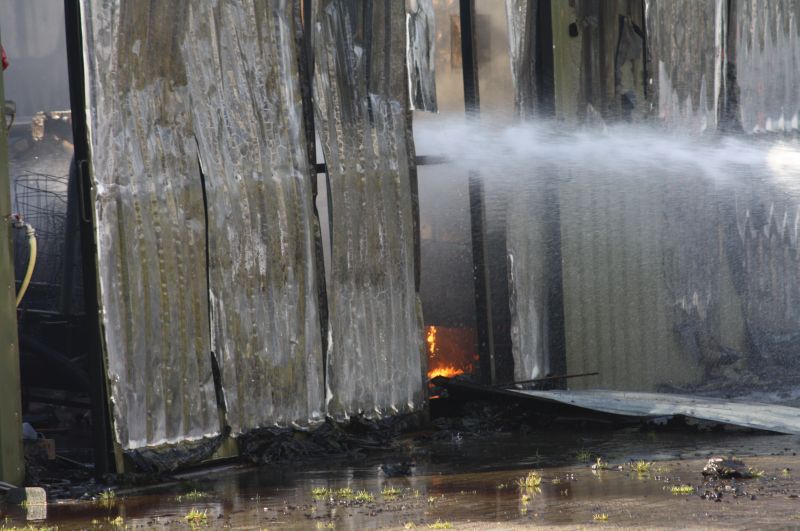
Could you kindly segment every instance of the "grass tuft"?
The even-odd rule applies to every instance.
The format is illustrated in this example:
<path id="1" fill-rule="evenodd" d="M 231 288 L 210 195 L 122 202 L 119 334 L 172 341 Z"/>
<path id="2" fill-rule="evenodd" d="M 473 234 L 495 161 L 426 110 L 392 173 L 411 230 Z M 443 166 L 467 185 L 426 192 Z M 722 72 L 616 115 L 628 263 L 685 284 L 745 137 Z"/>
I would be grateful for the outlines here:
<path id="1" fill-rule="evenodd" d="M 652 466 L 652 462 L 642 460 L 638 460 L 630 463 L 629 464 L 630 469 L 638 474 L 643 475 L 649 474 Z"/>
<path id="2" fill-rule="evenodd" d="M 531 471 L 524 477 L 517 479 L 517 485 L 522 488 L 527 488 L 532 489 L 537 488 L 541 485 L 542 481 L 541 475 L 537 472 Z"/>
<path id="3" fill-rule="evenodd" d="M 394 499 L 401 495 L 401 490 L 397 488 L 393 487 L 384 487 L 381 492 L 381 495 L 385 498 Z"/>
<path id="4" fill-rule="evenodd" d="M 206 524 L 208 521 L 208 516 L 205 510 L 201 511 L 197 509 L 193 508 L 185 515 L 184 518 L 190 526 L 197 526 Z"/>
<path id="5" fill-rule="evenodd" d="M 99 493 L 97 499 L 97 503 L 105 507 L 111 507 L 116 501 L 116 492 L 110 489 L 108 489 Z"/>
<path id="6" fill-rule="evenodd" d="M 690 485 L 680 485 L 678 486 L 672 486 L 670 490 L 672 494 L 677 495 L 689 495 L 693 493 L 695 489 Z"/>
<path id="7" fill-rule="evenodd" d="M 311 493 L 313 498 L 318 499 L 324 498 L 329 496 L 333 494 L 333 490 L 323 487 L 316 487 L 311 489 Z"/>
<path id="8" fill-rule="evenodd" d="M 442 521 L 438 519 L 435 523 L 428 525 L 429 530 L 430 529 L 449 529 L 453 528 L 453 524 L 447 521 L 442 522 Z"/>
<path id="9" fill-rule="evenodd" d="M 199 491 L 195 489 L 184 494 L 177 496 L 176 501 L 180 502 L 184 500 L 191 501 L 197 501 L 208 497 L 209 493 Z"/>
<path id="10" fill-rule="evenodd" d="M 592 515 L 593 520 L 596 521 L 602 521 L 604 522 L 609 520 L 609 517 L 607 513 L 596 513 Z"/>
<path id="11" fill-rule="evenodd" d="M 353 499 L 359 502 L 369 503 L 374 501 L 374 496 L 370 493 L 364 490 L 360 490 L 354 494 Z"/>

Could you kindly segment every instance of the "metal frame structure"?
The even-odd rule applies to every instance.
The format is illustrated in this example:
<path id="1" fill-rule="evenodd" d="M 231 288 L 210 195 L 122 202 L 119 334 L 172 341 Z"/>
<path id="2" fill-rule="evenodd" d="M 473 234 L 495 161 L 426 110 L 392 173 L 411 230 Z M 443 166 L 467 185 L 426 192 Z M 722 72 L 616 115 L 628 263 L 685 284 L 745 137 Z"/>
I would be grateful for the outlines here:
<path id="1" fill-rule="evenodd" d="M 22 439 L 22 420 L 19 357 L 15 301 L 16 295 L 15 290 L 13 256 L 10 217 L 11 212 L 9 172 L 7 146 L 7 133 L 4 113 L 0 136 L 0 212 L 2 216 L 3 225 L 0 229 L 0 315 L 0 383 L 0 481 L 21 486 L 25 476 Z M 3 77 L 0 71 L 0 102 L 4 102 Z"/>

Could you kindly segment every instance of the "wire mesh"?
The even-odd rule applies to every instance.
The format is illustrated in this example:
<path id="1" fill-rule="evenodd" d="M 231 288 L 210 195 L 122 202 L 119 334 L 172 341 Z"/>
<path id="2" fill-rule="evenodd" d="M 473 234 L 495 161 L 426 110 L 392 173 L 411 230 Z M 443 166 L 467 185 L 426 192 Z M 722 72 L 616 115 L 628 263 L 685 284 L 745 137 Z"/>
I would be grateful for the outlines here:
<path id="1" fill-rule="evenodd" d="M 30 287 L 21 305 L 22 309 L 55 312 L 62 312 L 65 308 L 64 300 L 71 301 L 71 294 L 65 299 L 62 292 L 67 274 L 71 276 L 69 286 L 73 285 L 75 267 L 65 267 L 65 257 L 67 246 L 77 243 L 77 227 L 67 230 L 69 175 L 54 175 L 26 171 L 17 175 L 13 179 L 14 211 L 22 216 L 35 229 L 38 247 L 38 256 Z M 16 231 L 14 238 L 15 254 L 15 276 L 18 288 L 26 269 L 29 256 L 29 246 L 23 231 Z M 70 266 L 79 265 L 73 260 Z"/>

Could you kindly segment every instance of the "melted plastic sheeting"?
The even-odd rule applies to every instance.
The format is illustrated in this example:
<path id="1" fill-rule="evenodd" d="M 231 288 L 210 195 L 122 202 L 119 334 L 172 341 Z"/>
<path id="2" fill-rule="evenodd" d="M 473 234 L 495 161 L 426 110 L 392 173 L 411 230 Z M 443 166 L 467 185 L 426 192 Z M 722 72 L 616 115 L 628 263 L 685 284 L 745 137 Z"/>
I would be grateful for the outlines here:
<path id="1" fill-rule="evenodd" d="M 213 350 L 218 357 L 229 425 L 235 434 L 262 427 L 307 423 L 324 418 L 322 358 L 311 220 L 313 216 L 294 33 L 295 2 L 287 0 L 221 2 L 215 6 L 204 0 L 195 0 L 187 13 L 188 38 L 183 45 L 193 119 L 205 180 L 208 207 L 210 287 Z"/>
<path id="2" fill-rule="evenodd" d="M 727 3 L 722 0 L 645 0 L 645 11 L 651 76 L 655 77 L 659 118 L 671 125 L 698 131 L 715 130 L 718 116 L 717 110 L 722 84 L 723 56 L 722 52 Z"/>
<path id="3" fill-rule="evenodd" d="M 315 100 L 320 136 L 330 177 L 332 214 L 332 280 L 329 291 L 331 341 L 327 359 L 328 413 L 339 419 L 362 412 L 369 416 L 413 411 L 423 407 L 425 394 L 422 363 L 424 355 L 422 325 L 414 279 L 414 234 L 410 177 L 413 149 L 408 131 L 405 61 L 405 12 L 403 3 L 392 0 L 368 1 L 327 0 L 317 3 L 315 43 Z"/>
<path id="4" fill-rule="evenodd" d="M 210 356 L 204 208 L 202 184 L 193 132 L 185 65 L 181 60 L 180 43 L 185 40 L 184 27 L 187 4 L 180 2 L 116 2 L 85 0 L 83 4 L 90 133 L 93 168 L 100 299 L 116 440 L 124 450 L 216 436 L 220 430 Z"/>
<path id="5" fill-rule="evenodd" d="M 435 55 L 436 33 L 434 12 L 431 0 L 406 0 L 407 6 L 407 61 L 409 81 L 409 89 L 411 108 L 425 111 L 438 112 L 436 96 L 435 69 Z"/>
<path id="6" fill-rule="evenodd" d="M 741 125 L 746 132 L 797 130 L 800 117 L 800 30 L 797 19 L 800 15 L 800 0 L 772 0 L 767 2 L 736 1 L 735 21 L 731 21 L 737 38 L 735 58 L 736 75 L 739 91 L 739 100 Z"/>
<path id="7" fill-rule="evenodd" d="M 536 25 L 538 2 L 527 0 L 506 0 L 506 11 L 507 15 L 512 77 L 515 89 L 515 103 L 517 111 L 524 116 L 529 116 L 535 108 L 536 94 L 536 88 L 535 77 L 536 65 L 535 61 Z"/>

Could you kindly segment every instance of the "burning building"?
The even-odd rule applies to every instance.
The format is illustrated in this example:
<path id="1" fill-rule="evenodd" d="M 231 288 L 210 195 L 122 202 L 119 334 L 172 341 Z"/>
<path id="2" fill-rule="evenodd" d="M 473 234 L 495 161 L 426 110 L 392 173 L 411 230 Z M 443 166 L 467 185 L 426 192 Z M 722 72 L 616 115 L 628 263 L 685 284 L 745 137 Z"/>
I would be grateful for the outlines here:
<path id="1" fill-rule="evenodd" d="M 328 0 L 138 1 L 81 0 L 40 14 L 41 3 L 14 3 L 14 30 L 4 4 L 0 30 L 10 58 L 5 97 L 18 99 L 10 162 L 3 151 L 0 199 L 10 215 L 12 182 L 22 184 L 14 208 L 32 223 L 43 210 L 55 228 L 38 221 L 43 252 L 29 291 L 15 313 L 15 292 L 4 295 L 2 336 L 8 355 L 0 363 L 0 477 L 18 482 L 21 474 L 20 413 L 34 403 L 60 403 L 90 413 L 97 471 L 166 470 L 246 452 L 242 442 L 277 427 L 310 430 L 322 422 L 401 415 L 425 418 L 429 379 L 440 375 L 524 390 L 531 380 L 554 377 L 562 391 L 597 390 L 686 393 L 796 403 L 798 330 L 798 207 L 795 133 L 798 126 L 798 9 L 793 2 L 597 2 Z M 13 261 L 21 292 L 32 253 L 24 240 L 0 257 L 10 286 Z M 57 158 L 47 171 L 29 171 L 43 145 Z M 54 26 L 40 41 L 23 38 L 33 19 Z M 36 59 L 64 51 L 58 70 L 37 67 Z M 48 86 L 26 69 L 60 78 Z M 735 147 L 716 133 L 740 132 Z M 614 123 L 647 125 L 645 129 L 614 129 Z"/>

